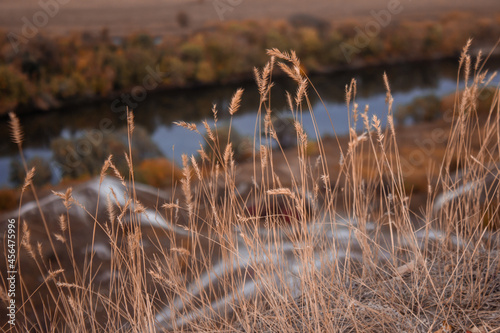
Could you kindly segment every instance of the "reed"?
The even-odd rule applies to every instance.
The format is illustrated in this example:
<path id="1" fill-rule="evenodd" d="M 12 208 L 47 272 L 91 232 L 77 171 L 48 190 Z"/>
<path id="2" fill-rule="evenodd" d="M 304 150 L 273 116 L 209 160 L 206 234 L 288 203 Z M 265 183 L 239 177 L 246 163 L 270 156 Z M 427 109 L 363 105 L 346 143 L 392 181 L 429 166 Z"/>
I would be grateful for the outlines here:
<path id="1" fill-rule="evenodd" d="M 143 205 L 133 178 L 132 153 L 128 152 L 129 175 L 122 175 L 109 157 L 99 177 L 99 187 L 110 177 L 118 178 L 123 194 L 111 189 L 107 198 L 95 198 L 106 202 L 107 212 L 89 211 L 74 198 L 71 190 L 59 195 L 68 213 L 57 220 L 59 230 L 52 230 L 44 223 L 48 241 L 57 259 L 49 265 L 40 243 L 36 248 L 30 242 L 30 220 L 23 224 L 22 247 L 30 255 L 18 263 L 22 300 L 18 306 L 18 323 L 11 331 L 105 332 L 218 331 L 320 332 L 440 332 L 472 330 L 494 332 L 500 327 L 499 187 L 500 109 L 497 89 L 486 121 L 477 115 L 476 106 L 487 77 L 483 68 L 486 59 L 477 58 L 475 65 L 468 52 L 469 42 L 463 52 L 461 62 L 464 77 L 473 79 L 457 97 L 445 156 L 440 166 L 437 181 L 428 184 L 427 202 L 418 213 L 410 209 L 411 193 L 407 191 L 393 118 L 390 79 L 383 76 L 387 92 L 388 128 L 382 127 L 381 120 L 357 109 L 355 80 L 346 87 L 346 105 L 353 118 L 347 146 L 337 138 L 341 161 L 330 159 L 320 132 L 304 133 L 300 114 L 312 111 L 309 91 L 315 91 L 314 84 L 301 69 L 299 60 L 294 52 L 267 51 L 271 59 L 263 70 L 254 70 L 260 93 L 260 105 L 255 127 L 257 135 L 254 139 L 253 170 L 241 172 L 230 142 L 220 142 L 217 132 L 217 108 L 213 112 L 216 124 L 213 128 L 205 121 L 207 147 L 201 149 L 201 159 L 184 155 L 180 192 L 174 185 L 168 197 L 159 197 L 156 208 Z M 271 139 L 277 139 L 271 117 L 272 72 L 279 68 L 297 83 L 297 92 L 287 94 L 297 136 L 296 150 L 273 149 Z M 110 249 L 107 283 L 96 283 L 95 276 L 103 269 L 92 251 L 82 263 L 75 260 L 72 242 L 70 209 L 82 210 L 93 225 L 92 249 L 98 233 L 104 234 Z M 24 260 L 33 260 L 43 281 L 39 290 L 30 293 L 22 274 L 36 274 L 23 270 Z M 22 129 L 16 117 L 11 115 L 13 137 L 22 154 Z M 237 111 L 244 92 L 240 88 L 234 95 L 229 107 L 231 118 Z M 169 227 L 144 230 L 144 221 L 161 218 Z M 134 119 L 132 111 L 128 115 L 129 140 L 133 139 Z M 36 170 L 27 171 L 26 186 L 36 192 L 31 180 Z M 195 125 L 179 121 L 178 125 L 200 135 Z M 310 157 L 307 147 L 313 142 L 320 153 Z M 365 126 L 361 134 L 354 129 L 359 117 Z M 451 169 L 452 157 L 457 159 L 457 168 Z M 62 243 L 65 255 L 52 239 Z M 246 189 L 241 189 L 242 179 L 246 179 Z M 496 182 L 485 181 L 492 175 Z"/>

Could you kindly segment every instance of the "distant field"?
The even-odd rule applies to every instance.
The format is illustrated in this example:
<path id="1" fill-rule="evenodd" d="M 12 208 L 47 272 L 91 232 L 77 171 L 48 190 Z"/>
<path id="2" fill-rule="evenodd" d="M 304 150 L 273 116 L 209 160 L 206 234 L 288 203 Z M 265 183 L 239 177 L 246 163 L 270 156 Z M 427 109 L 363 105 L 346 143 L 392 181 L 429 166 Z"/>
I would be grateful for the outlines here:
<path id="1" fill-rule="evenodd" d="M 111 34 L 117 36 L 141 30 L 152 34 L 179 33 L 184 31 L 177 24 L 176 17 L 179 12 L 185 12 L 189 19 L 188 29 L 196 29 L 211 21 L 218 21 L 221 17 L 215 7 L 219 4 L 220 12 L 224 11 L 224 5 L 227 10 L 222 15 L 224 20 L 270 18 L 285 19 L 297 13 L 307 14 L 330 20 L 340 18 L 369 16 L 371 10 L 380 10 L 399 0 L 355 0 L 351 1 L 335 0 L 302 1 L 294 0 L 145 0 L 141 1 L 137 0 L 44 0 L 47 1 L 68 2 L 60 7 L 58 13 L 48 21 L 43 30 L 50 34 L 64 34 L 70 31 L 81 30 L 97 31 L 105 27 L 109 28 Z M 426 18 L 453 10 L 472 10 L 483 16 L 500 15 L 500 0 L 422 0 L 418 1 L 400 0 L 403 11 L 398 17 L 408 16 Z M 42 9 L 37 0 L 0 0 L 0 29 L 20 33 L 23 25 L 23 16 L 33 22 L 33 14 Z"/>

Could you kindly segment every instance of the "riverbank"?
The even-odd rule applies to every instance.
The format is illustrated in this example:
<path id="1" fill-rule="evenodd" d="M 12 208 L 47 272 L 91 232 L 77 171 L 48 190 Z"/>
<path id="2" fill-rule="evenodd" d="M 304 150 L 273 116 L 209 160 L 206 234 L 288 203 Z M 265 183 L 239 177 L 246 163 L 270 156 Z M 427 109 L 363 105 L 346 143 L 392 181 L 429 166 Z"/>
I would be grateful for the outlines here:
<path id="1" fill-rule="evenodd" d="M 99 33 L 75 33 L 68 36 L 50 37 L 41 35 L 25 44 L 12 45 L 6 32 L 0 40 L 0 80 L 9 84 L 0 87 L 0 114 L 14 110 L 20 113 L 65 108 L 75 104 L 109 100 L 113 110 L 124 110 L 127 106 L 132 109 L 153 92 L 182 88 L 203 87 L 247 81 L 253 78 L 253 66 L 263 66 L 267 57 L 264 50 L 276 47 L 280 49 L 295 49 L 302 62 L 301 69 L 307 73 L 330 73 L 378 65 L 438 59 L 457 58 L 468 37 L 474 38 L 474 47 L 487 49 L 495 43 L 500 29 L 500 18 L 479 18 L 470 13 L 452 12 L 431 20 L 411 19 L 391 20 L 384 28 L 375 20 L 350 20 L 330 21 L 313 17 L 298 17 L 295 21 L 275 20 L 220 22 L 181 36 L 164 35 L 159 39 L 147 33 L 136 34 L 116 40 L 105 29 Z M 366 30 L 370 22 L 378 25 L 378 33 L 374 34 Z"/>

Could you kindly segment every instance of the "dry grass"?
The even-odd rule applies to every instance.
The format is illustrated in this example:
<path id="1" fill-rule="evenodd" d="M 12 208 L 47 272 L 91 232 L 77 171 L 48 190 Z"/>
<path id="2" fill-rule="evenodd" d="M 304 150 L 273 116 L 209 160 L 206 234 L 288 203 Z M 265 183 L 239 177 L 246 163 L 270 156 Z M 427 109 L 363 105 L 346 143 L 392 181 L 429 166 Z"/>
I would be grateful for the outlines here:
<path id="1" fill-rule="evenodd" d="M 428 185 L 428 202 L 422 211 L 412 212 L 409 208 L 410 195 L 404 180 L 392 118 L 392 98 L 387 77 L 388 128 L 382 128 L 379 119 L 357 109 L 355 80 L 346 87 L 346 102 L 353 129 L 357 120 L 364 123 L 364 133 L 351 132 L 348 148 L 342 152 L 337 174 L 331 174 L 320 133 L 305 133 L 300 122 L 303 111 L 313 113 L 307 93 L 315 88 L 302 71 L 296 54 L 270 50 L 271 60 L 263 71 L 254 70 L 262 97 L 254 133 L 264 133 L 267 139 L 276 138 L 271 117 L 271 93 L 273 68 L 280 68 L 299 84 L 296 93 L 289 96 L 297 133 L 296 154 L 286 154 L 280 146 L 275 150 L 259 136 L 254 138 L 253 169 L 249 188 L 243 192 L 235 179 L 239 169 L 233 158 L 233 146 L 217 141 L 216 128 L 210 128 L 206 140 L 213 152 L 202 152 L 202 161 L 184 156 L 181 185 L 169 202 L 160 202 L 158 213 L 171 222 L 172 230 L 157 230 L 154 236 L 144 237 L 140 222 L 146 209 L 137 197 L 130 151 L 126 154 L 130 169 L 129 175 L 120 175 L 110 158 L 102 168 L 101 183 L 108 171 L 119 179 L 127 190 L 123 202 L 113 192 L 108 198 L 108 218 L 104 221 L 82 207 L 94 224 L 93 234 L 104 230 L 111 247 L 110 285 L 96 284 L 93 278 L 100 268 L 91 254 L 83 264 L 74 260 L 71 236 L 71 221 L 64 216 L 59 219 L 60 230 L 46 230 L 48 242 L 56 255 L 56 267 L 48 267 L 41 251 L 31 243 L 29 227 L 25 223 L 21 244 L 35 262 L 44 281 L 43 308 L 35 308 L 33 300 L 41 295 L 28 293 L 21 274 L 35 274 L 20 270 L 18 321 L 13 331 L 99 332 L 103 331 L 138 332 L 172 331 L 367 332 L 440 332 L 473 330 L 495 332 L 500 326 L 500 261 L 498 223 L 498 168 L 500 141 L 498 89 L 495 94 L 487 122 L 481 124 L 476 116 L 477 100 L 486 79 L 480 59 L 475 67 L 466 46 L 461 60 L 462 72 L 474 80 L 455 100 L 453 121 L 445 157 L 441 164 L 438 182 Z M 278 176 L 275 156 L 280 155 L 289 169 L 288 180 Z M 79 204 L 69 191 L 59 194 L 67 209 Z M 64 243 L 70 265 L 61 262 L 54 242 Z M 15 140 L 21 148 L 22 132 L 16 118 L 11 116 Z M 479 135 L 481 149 L 474 156 L 469 153 L 473 135 Z M 238 90 L 231 103 L 230 114 L 236 114 L 243 91 Z M 152 255 L 144 249 L 144 241 L 156 243 L 159 254 Z M 317 158 L 312 159 L 307 155 L 310 140 L 316 141 Z M 130 111 L 128 118 L 129 140 L 133 140 L 133 116 Z M 179 243 L 174 234 L 177 229 L 186 234 L 186 242 Z M 453 199 L 443 200 L 469 186 L 469 190 Z M 24 189 L 34 188 L 28 175 Z M 179 123 L 183 127 L 198 132 L 191 124 Z M 168 245 L 158 239 L 169 238 Z"/>

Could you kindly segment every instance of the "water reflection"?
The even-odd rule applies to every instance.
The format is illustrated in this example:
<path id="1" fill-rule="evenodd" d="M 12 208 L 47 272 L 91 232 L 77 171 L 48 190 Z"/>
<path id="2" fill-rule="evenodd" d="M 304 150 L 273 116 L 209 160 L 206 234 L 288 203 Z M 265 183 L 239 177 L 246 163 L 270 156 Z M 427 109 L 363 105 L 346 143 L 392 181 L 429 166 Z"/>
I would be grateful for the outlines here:
<path id="1" fill-rule="evenodd" d="M 185 90 L 151 93 L 138 106 L 135 111 L 137 125 L 144 128 L 165 156 L 179 162 L 182 153 L 195 154 L 202 138 L 181 128 L 172 125 L 173 121 L 182 120 L 201 124 L 201 119 L 212 118 L 212 106 L 215 102 L 218 106 L 220 122 L 228 121 L 227 105 L 236 88 L 242 86 L 245 90 L 241 108 L 233 120 L 233 128 L 243 135 L 253 136 L 259 99 L 256 86 L 252 81 L 243 84 Z M 344 101 L 345 86 L 354 77 L 358 83 L 357 102 L 363 110 L 366 103 L 370 105 L 370 113 L 376 114 L 383 120 L 387 113 L 382 75 L 384 71 L 388 74 L 396 106 L 410 102 L 413 98 L 430 94 L 441 96 L 454 92 L 456 86 L 457 60 L 448 61 L 429 62 L 401 65 L 391 65 L 341 72 L 331 75 L 318 75 L 310 77 L 315 87 L 325 103 L 334 125 L 336 133 L 342 135 L 348 132 L 348 116 Z M 126 124 L 122 112 L 113 112 L 111 106 L 112 100 L 95 104 L 77 105 L 49 113 L 27 115 L 20 117 L 25 131 L 25 147 L 29 158 L 37 156 L 50 159 L 52 141 L 61 137 L 67 139 L 81 136 L 84 130 L 103 131 L 103 125 L 106 130 L 118 131 Z M 0 186 L 8 185 L 11 160 L 17 156 L 17 147 L 10 143 L 7 121 L 0 124 Z M 273 111 L 285 116 L 291 115 L 287 110 L 285 91 L 294 92 L 297 88 L 291 80 L 277 79 L 272 98 Z M 319 127 L 319 132 L 323 135 L 334 134 L 330 120 L 322 103 L 315 95 L 311 99 Z M 309 115 L 304 114 L 304 127 L 310 136 L 314 136 L 314 127 Z M 497 69 L 500 65 L 500 59 L 488 62 L 489 69 Z M 53 172 L 56 176 L 62 173 L 55 167 Z"/>

